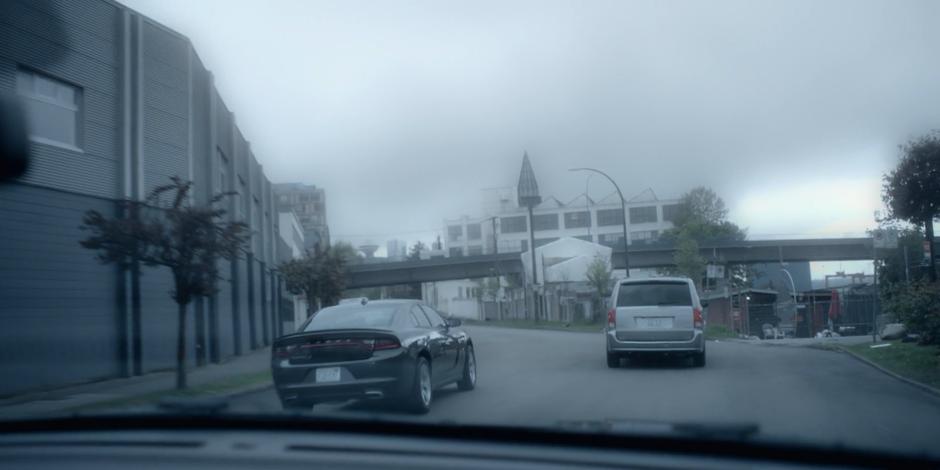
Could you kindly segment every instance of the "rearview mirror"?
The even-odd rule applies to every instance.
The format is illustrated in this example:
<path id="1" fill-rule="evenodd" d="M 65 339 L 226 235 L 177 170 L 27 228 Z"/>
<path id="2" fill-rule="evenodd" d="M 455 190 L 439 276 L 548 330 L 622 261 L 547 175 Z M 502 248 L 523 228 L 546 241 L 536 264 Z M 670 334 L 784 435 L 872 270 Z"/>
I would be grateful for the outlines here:
<path id="1" fill-rule="evenodd" d="M 459 318 L 448 318 L 447 323 L 449 327 L 457 327 L 461 326 L 462 322 Z"/>

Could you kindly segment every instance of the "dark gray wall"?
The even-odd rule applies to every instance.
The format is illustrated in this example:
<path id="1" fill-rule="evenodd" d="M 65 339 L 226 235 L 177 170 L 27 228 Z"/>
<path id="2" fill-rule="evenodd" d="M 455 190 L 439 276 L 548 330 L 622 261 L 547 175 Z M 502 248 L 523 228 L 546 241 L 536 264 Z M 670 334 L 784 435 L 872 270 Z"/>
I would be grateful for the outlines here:
<path id="1" fill-rule="evenodd" d="M 78 241 L 87 235 L 79 229 L 84 211 L 94 209 L 104 214 L 115 214 L 115 205 L 109 200 L 18 184 L 0 184 L 0 339 L 0 396 L 35 388 L 114 376 L 120 373 L 118 351 L 120 311 L 117 294 L 119 269 L 97 263 L 92 252 L 81 248 Z"/>
<path id="2" fill-rule="evenodd" d="M 212 79 L 185 37 L 110 0 L 62 0 L 39 3 L 27 0 L 0 0 L 0 91 L 15 91 L 17 67 L 36 70 L 81 89 L 80 119 L 81 151 L 38 143 L 32 146 L 31 169 L 21 183 L 0 187 L 0 377 L 19 377 L 16 381 L 0 383 L 0 395 L 94 379 L 133 373 L 131 282 L 116 266 L 102 266 L 78 243 L 87 233 L 78 230 L 84 210 L 93 209 L 116 215 L 116 201 L 128 193 L 134 197 L 168 181 L 174 175 L 194 180 L 196 200 L 202 203 L 219 190 L 216 150 L 221 150 L 230 161 L 229 178 L 239 175 L 249 184 L 248 202 L 257 196 L 264 211 L 267 182 L 233 116 L 213 86 Z M 239 277 L 236 292 L 229 280 L 221 281 L 211 309 L 207 299 L 200 309 L 193 305 L 187 317 L 187 356 L 191 367 L 197 355 L 196 343 L 205 343 L 221 361 L 235 353 L 234 311 L 239 310 L 241 352 L 249 352 L 248 289 L 253 288 L 255 343 L 264 344 L 260 264 L 271 250 L 274 219 L 259 216 L 252 221 L 252 230 L 260 235 L 252 280 L 247 279 L 246 259 L 237 261 Z M 177 310 L 171 297 L 172 277 L 165 268 L 141 267 L 140 360 L 142 372 L 169 368 L 175 366 Z M 197 342 L 196 316 L 205 317 L 200 328 L 206 340 Z M 220 262 L 222 276 L 230 278 L 229 262 Z M 64 35 L 52 34 L 58 20 Z"/>

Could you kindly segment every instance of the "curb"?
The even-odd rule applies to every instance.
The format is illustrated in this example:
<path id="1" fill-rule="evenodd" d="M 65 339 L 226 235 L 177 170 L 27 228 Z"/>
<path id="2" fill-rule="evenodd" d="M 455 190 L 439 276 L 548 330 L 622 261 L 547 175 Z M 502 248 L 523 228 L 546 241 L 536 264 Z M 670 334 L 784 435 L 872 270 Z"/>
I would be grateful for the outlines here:
<path id="1" fill-rule="evenodd" d="M 880 371 L 889 376 L 913 386 L 933 395 L 937 398 L 940 398 L 940 390 L 931 386 L 915 380 L 902 376 L 860 355 L 841 346 L 837 346 L 839 351 L 845 353 L 859 361 L 870 366 L 875 369 Z"/>
<path id="2" fill-rule="evenodd" d="M 217 395 L 223 398 L 230 399 L 237 398 L 246 395 L 266 390 L 266 389 L 273 388 L 273 383 L 264 383 L 248 387 L 228 393 Z"/>

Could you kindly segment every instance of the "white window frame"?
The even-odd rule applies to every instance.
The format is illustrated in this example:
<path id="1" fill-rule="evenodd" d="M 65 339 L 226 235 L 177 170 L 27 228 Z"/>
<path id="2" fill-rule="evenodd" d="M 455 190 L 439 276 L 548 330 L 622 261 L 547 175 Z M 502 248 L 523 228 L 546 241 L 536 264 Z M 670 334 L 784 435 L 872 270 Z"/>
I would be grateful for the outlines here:
<path id="1" fill-rule="evenodd" d="M 84 95 L 82 87 L 73 84 L 44 73 L 26 67 L 18 67 L 16 71 L 16 87 L 17 93 L 24 101 L 30 100 L 55 106 L 73 112 L 75 126 L 74 133 L 75 139 L 74 143 L 65 142 L 35 134 L 30 130 L 29 139 L 34 142 L 67 149 L 76 152 L 83 153 L 84 136 L 83 121 Z M 55 99 L 36 93 L 34 89 L 35 79 L 38 77 L 49 81 L 57 86 L 70 88 L 73 94 L 73 102 L 69 103 Z M 30 90 L 23 90 L 19 82 L 22 76 L 28 76 L 30 80 Z"/>

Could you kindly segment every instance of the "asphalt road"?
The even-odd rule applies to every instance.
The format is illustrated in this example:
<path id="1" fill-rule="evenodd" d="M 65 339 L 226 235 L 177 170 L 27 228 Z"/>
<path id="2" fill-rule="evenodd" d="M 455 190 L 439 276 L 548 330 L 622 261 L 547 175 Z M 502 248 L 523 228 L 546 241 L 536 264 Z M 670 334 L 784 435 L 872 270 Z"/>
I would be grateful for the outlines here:
<path id="1" fill-rule="evenodd" d="M 685 360 L 648 360 L 609 370 L 605 364 L 603 334 L 474 327 L 468 328 L 475 342 L 478 362 L 478 387 L 472 391 L 459 393 L 453 385 L 436 392 L 431 412 L 419 420 L 522 425 L 551 425 L 563 420 L 640 420 L 733 423 L 758 423 L 762 436 L 832 444 L 840 442 L 863 447 L 874 446 L 891 450 L 937 452 L 940 445 L 940 398 L 888 376 L 842 353 L 804 347 L 759 345 L 734 342 L 708 342 L 708 365 L 703 369 L 691 368 Z M 239 397 L 232 402 L 233 411 L 264 412 L 281 410 L 273 389 Z M 313 413 L 338 412 L 366 416 L 386 412 L 357 403 L 319 405 Z"/>

